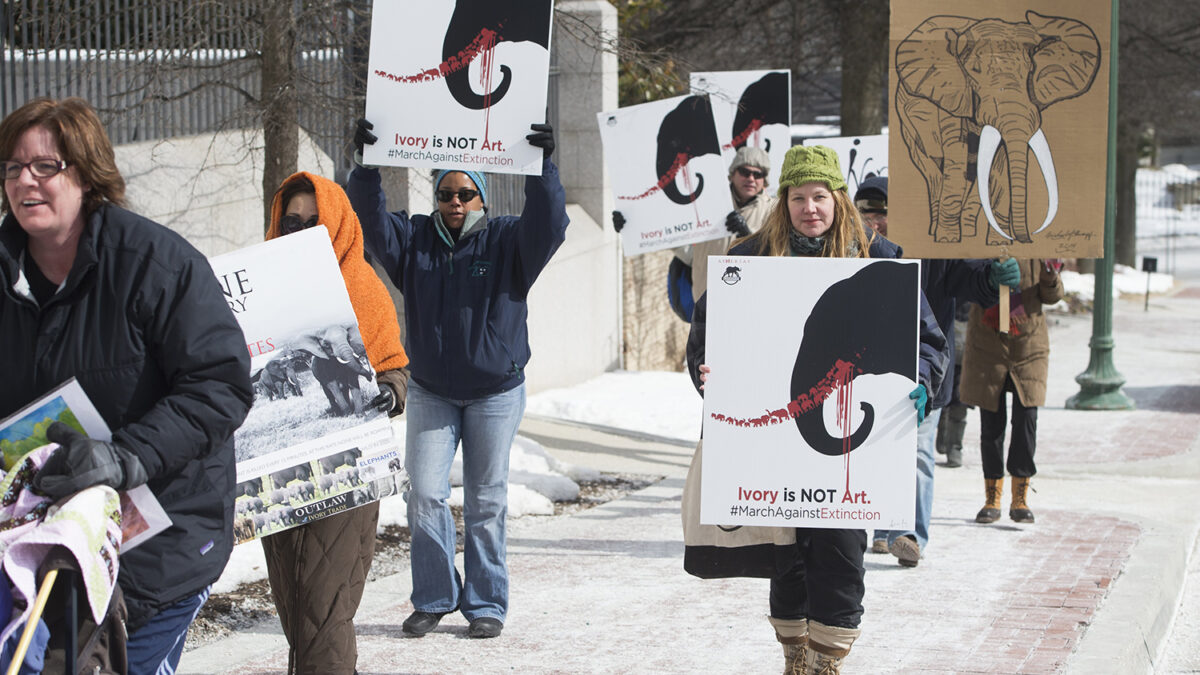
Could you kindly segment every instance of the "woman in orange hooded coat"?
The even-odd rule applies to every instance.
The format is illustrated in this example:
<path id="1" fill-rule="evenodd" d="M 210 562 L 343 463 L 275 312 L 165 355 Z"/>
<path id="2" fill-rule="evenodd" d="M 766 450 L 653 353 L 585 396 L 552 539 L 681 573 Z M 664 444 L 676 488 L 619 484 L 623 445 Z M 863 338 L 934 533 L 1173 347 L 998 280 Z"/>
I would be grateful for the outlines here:
<path id="1" fill-rule="evenodd" d="M 289 646 L 289 673 L 354 674 L 357 652 L 353 619 L 360 601 L 373 556 L 378 515 L 378 501 L 262 538 L 272 593 Z M 267 240 L 320 224 L 328 229 L 370 362 L 376 373 L 381 394 L 370 403 L 394 416 L 403 411 L 407 382 L 408 359 L 402 345 L 394 305 L 386 289 L 364 257 L 362 228 L 343 190 L 335 182 L 302 171 L 286 179 L 274 196 Z"/>

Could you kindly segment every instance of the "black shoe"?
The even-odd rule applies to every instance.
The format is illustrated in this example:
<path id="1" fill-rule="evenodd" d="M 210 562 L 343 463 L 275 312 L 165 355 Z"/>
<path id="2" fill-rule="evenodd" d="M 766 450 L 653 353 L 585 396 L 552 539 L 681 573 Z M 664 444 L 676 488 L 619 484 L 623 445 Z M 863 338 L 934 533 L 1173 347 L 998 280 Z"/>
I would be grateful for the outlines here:
<path id="1" fill-rule="evenodd" d="M 423 636 L 438 626 L 442 617 L 452 612 L 437 613 L 439 612 L 426 612 L 417 610 L 413 612 L 402 624 L 402 630 L 405 634 L 416 637 Z"/>
<path id="2" fill-rule="evenodd" d="M 493 638 L 497 637 L 501 634 L 503 627 L 503 623 L 498 619 L 490 617 L 481 617 L 471 621 L 467 633 L 468 637 L 473 638 Z"/>

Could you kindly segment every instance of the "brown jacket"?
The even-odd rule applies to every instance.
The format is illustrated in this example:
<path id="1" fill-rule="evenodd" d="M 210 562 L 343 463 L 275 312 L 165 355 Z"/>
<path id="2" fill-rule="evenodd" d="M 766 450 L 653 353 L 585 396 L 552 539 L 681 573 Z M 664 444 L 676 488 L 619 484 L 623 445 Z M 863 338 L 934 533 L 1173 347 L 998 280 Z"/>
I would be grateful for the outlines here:
<path id="1" fill-rule="evenodd" d="M 1044 406 L 1049 359 L 1049 340 L 1043 305 L 1055 303 L 1062 299 L 1064 291 L 1060 275 L 1046 272 L 1043 260 L 1022 260 L 1020 288 L 1024 317 L 1015 305 L 1010 307 L 1011 325 L 1016 328 L 1015 334 L 1002 334 L 985 322 L 985 309 L 972 304 L 963 353 L 960 393 L 961 402 L 996 412 L 1007 375 L 1011 375 L 1019 400 L 1024 407 Z"/>

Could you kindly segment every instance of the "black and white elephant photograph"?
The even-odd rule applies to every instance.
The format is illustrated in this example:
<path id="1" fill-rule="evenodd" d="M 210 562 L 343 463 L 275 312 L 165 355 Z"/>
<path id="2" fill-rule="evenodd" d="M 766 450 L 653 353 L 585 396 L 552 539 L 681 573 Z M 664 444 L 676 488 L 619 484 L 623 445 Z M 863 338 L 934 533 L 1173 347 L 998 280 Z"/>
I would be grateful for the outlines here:
<path id="1" fill-rule="evenodd" d="M 1076 205 L 1094 213 L 1099 201 L 1102 231 L 1104 162 L 1089 161 L 1104 144 L 1108 104 L 1106 80 L 1100 76 L 1107 57 L 1107 26 L 1090 19 L 1045 14 L 1028 9 L 1020 19 L 940 14 L 926 17 L 907 33 L 899 32 L 894 18 L 894 117 L 892 151 L 892 221 L 904 226 L 895 202 L 907 178 L 896 179 L 897 166 L 906 158 L 922 182 L 925 213 L 907 213 L 920 221 L 921 231 L 914 222 L 900 239 L 907 253 L 923 255 L 927 249 L 914 250 L 913 242 L 952 245 L 970 243 L 978 257 L 998 254 L 1002 248 L 1042 243 L 1053 253 L 1052 242 L 1065 242 L 1097 226 Z"/>
<path id="2" fill-rule="evenodd" d="M 269 361 L 253 375 L 259 393 L 244 423 L 235 433 L 235 453 L 239 462 L 254 458 L 378 418 L 383 414 L 366 405 L 379 391 L 356 324 L 336 324 L 306 331 L 280 343 L 279 356 Z M 273 371 L 286 375 L 279 381 L 281 393 L 278 397 L 267 391 L 267 383 L 276 382 Z M 277 362 L 287 364 L 285 368 L 271 367 Z"/>

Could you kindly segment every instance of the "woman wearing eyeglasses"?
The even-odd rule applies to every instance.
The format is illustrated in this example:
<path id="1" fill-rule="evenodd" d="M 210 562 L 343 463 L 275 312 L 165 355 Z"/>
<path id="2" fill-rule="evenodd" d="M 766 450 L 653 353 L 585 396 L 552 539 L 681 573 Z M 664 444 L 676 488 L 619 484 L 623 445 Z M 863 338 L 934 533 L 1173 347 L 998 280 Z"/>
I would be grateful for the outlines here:
<path id="1" fill-rule="evenodd" d="M 288 674 L 350 675 L 356 672 L 357 647 L 353 620 L 360 602 L 374 553 L 379 503 L 372 503 L 262 538 L 272 595 L 289 648 Z M 402 345 L 392 299 L 364 256 L 361 226 L 342 188 L 326 178 L 302 171 L 286 179 L 273 198 L 267 241 L 321 224 L 327 229 L 358 324 L 358 329 L 381 392 L 370 404 L 394 417 L 404 411 L 408 358 Z M 297 307 L 304 300 L 296 297 Z"/>
<path id="2" fill-rule="evenodd" d="M 405 465 L 412 485 L 408 498 L 414 612 L 403 622 L 404 633 L 419 637 L 434 629 L 444 615 L 460 610 L 469 623 L 468 637 L 491 638 L 500 635 L 508 608 L 508 576 L 505 558 L 505 525 L 509 452 L 525 407 L 524 369 L 530 357 L 527 330 L 527 297 L 533 283 L 563 241 L 568 220 L 558 169 L 550 160 L 554 145 L 550 125 L 535 124 L 526 140 L 543 149 L 542 173 L 525 179 L 525 204 L 520 216 L 487 217 L 487 179 L 480 172 L 440 171 L 434 180 L 438 207 L 430 216 L 388 212 L 378 169 L 359 166 L 350 174 L 346 191 L 361 221 L 368 251 L 379 261 L 404 296 L 408 345 L 413 361 L 408 396 Z M 462 576 L 455 567 L 455 523 L 448 505 L 450 468 L 460 441 L 463 449 L 465 558 Z M 376 141 L 369 122 L 361 119 L 354 139 L 359 149 Z"/>
<path id="3" fill-rule="evenodd" d="M 96 484 L 124 491 L 146 483 L 173 522 L 171 527 L 120 557 L 118 582 L 128 611 L 128 673 L 173 672 L 180 658 L 188 628 L 226 564 L 233 546 L 235 465 L 232 435 L 247 414 L 253 398 L 245 340 L 206 259 L 179 235 L 123 208 L 125 187 L 108 138 L 94 110 L 80 98 L 57 101 L 41 97 L 23 105 L 0 122 L 0 170 L 4 183 L 0 254 L 0 418 L 4 418 L 74 376 L 113 432 L 110 441 L 93 440 L 65 425 L 52 424 L 46 435 L 60 445 L 33 480 L 34 489 L 57 501 Z"/>

